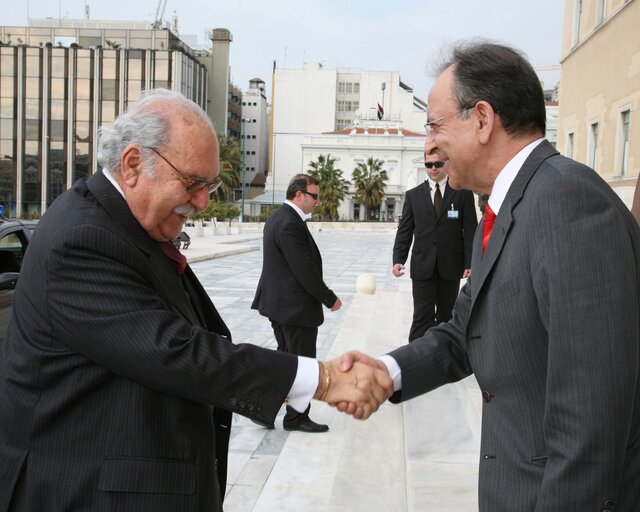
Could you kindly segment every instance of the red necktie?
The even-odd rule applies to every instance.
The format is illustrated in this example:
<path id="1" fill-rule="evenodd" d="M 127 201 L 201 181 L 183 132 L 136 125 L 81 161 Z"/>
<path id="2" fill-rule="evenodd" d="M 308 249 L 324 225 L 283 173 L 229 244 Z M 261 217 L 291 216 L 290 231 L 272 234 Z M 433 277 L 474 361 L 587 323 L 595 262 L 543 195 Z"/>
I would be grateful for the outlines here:
<path id="1" fill-rule="evenodd" d="M 491 208 L 487 202 L 485 209 L 483 225 L 482 246 L 483 250 L 483 254 L 485 253 L 489 240 L 491 233 L 496 217 L 496 215 Z"/>
<path id="2" fill-rule="evenodd" d="M 179 252 L 177 248 L 169 240 L 164 242 L 158 242 L 158 244 L 167 257 L 170 258 L 175 265 L 176 269 L 179 273 L 183 273 L 185 270 L 187 262 L 185 256 Z"/>

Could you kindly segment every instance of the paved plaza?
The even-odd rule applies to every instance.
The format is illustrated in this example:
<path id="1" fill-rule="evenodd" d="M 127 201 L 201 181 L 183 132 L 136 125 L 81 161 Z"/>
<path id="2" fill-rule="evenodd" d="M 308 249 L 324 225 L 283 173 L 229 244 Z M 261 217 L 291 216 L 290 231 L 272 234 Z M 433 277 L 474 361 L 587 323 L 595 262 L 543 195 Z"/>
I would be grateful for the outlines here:
<path id="1" fill-rule="evenodd" d="M 224 507 L 226 512 L 325 511 L 441 511 L 477 512 L 477 478 L 480 419 L 480 393 L 472 377 L 400 405 L 386 403 L 368 421 L 357 421 L 320 402 L 312 402 L 311 419 L 330 426 L 329 433 L 313 434 L 283 431 L 282 426 L 283 408 L 277 416 L 275 430 L 267 430 L 238 415 L 234 415 L 229 458 L 228 484 Z M 395 229 L 318 231 L 318 227 L 311 223 L 312 231 L 323 257 L 325 281 L 343 301 L 343 308 L 334 314 L 325 309 L 325 323 L 319 328 L 318 357 L 324 359 L 335 357 L 354 348 L 377 356 L 405 343 L 412 315 L 411 282 L 407 276 L 397 279 L 391 274 L 391 254 Z M 230 329 L 235 343 L 251 343 L 272 349 L 276 346 L 269 321 L 250 308 L 262 266 L 261 233 L 255 230 L 238 235 L 193 238 L 191 247 L 183 251 Z M 373 296 L 356 293 L 356 278 L 365 272 L 376 276 L 377 290 Z"/>

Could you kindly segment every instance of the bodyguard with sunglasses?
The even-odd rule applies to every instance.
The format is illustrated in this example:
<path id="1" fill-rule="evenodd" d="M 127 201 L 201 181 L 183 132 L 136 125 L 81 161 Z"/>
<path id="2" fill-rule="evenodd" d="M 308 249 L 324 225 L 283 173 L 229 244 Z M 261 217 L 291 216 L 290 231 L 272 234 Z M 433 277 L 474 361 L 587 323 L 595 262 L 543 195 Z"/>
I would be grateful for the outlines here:
<path id="1" fill-rule="evenodd" d="M 180 233 L 188 216 L 207 207 L 210 192 L 219 185 L 219 149 L 211 121 L 200 107 L 175 91 L 153 90 L 101 132 L 97 153 L 103 169 L 87 179 L 80 179 L 48 208 L 30 242 L 14 297 L 14 308 L 0 356 L 0 511 L 35 511 L 64 510 L 138 512 L 221 512 L 226 483 L 226 463 L 232 411 L 261 422 L 272 422 L 285 401 L 302 412 L 314 396 L 329 402 L 351 401 L 355 416 L 367 417 L 393 392 L 387 376 L 379 380 L 363 366 L 351 378 L 339 370 L 337 361 L 320 362 L 251 345 L 232 343 L 230 332 L 200 282 L 170 241 Z"/>
<path id="2" fill-rule="evenodd" d="M 433 325 L 449 320 L 459 289 L 461 278 L 469 275 L 473 235 L 478 224 L 473 193 L 465 190 L 455 190 L 448 185 L 447 174 L 447 161 L 439 158 L 435 155 L 424 155 L 427 178 L 423 183 L 407 191 L 393 249 L 393 274 L 397 277 L 404 275 L 404 266 L 413 242 L 410 266 L 414 310 L 412 323 L 409 334 L 409 342 L 420 337 Z"/>
<path id="3" fill-rule="evenodd" d="M 264 227 L 263 246 L 263 266 L 252 307 L 270 320 L 276 337 L 278 350 L 307 357 L 315 357 L 318 328 L 324 321 L 323 305 L 332 311 L 340 309 L 342 302 L 324 282 L 321 254 L 306 224 L 306 219 L 319 202 L 319 182 L 307 174 L 298 174 L 293 177 L 287 188 L 285 203 L 270 216 Z M 327 425 L 317 423 L 309 418 L 309 407 L 302 413 L 288 405 L 283 422 L 284 429 L 313 433 L 325 432 L 329 429 Z M 274 428 L 274 424 L 267 424 L 266 428 Z"/>

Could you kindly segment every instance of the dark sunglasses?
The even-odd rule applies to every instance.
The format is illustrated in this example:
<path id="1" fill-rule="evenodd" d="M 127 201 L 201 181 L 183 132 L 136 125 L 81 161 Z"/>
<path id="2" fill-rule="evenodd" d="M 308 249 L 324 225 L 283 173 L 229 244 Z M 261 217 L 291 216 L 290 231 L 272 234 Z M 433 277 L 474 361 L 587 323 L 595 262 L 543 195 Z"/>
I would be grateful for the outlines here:
<path id="1" fill-rule="evenodd" d="M 445 161 L 436 161 L 434 162 L 425 162 L 425 168 L 429 169 L 434 168 L 438 169 L 443 167 L 446 163 Z"/>
<path id="2" fill-rule="evenodd" d="M 308 195 L 314 199 L 314 200 L 318 200 L 319 196 L 319 194 L 313 193 L 306 191 L 303 190 L 302 193 Z"/>

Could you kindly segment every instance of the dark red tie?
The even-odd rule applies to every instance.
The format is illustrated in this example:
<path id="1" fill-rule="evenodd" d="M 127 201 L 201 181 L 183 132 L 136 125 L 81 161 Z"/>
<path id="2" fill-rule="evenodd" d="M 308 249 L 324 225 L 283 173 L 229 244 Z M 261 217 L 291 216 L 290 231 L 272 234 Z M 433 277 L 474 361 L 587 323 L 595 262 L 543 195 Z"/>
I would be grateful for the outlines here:
<path id="1" fill-rule="evenodd" d="M 485 209 L 483 225 L 483 229 L 482 244 L 483 254 L 485 253 L 496 217 L 496 215 L 491 208 L 487 202 Z"/>
<path id="2" fill-rule="evenodd" d="M 171 241 L 166 241 L 164 242 L 158 242 L 158 244 L 167 257 L 170 258 L 175 265 L 176 269 L 179 273 L 183 273 L 185 270 L 187 262 L 186 257 L 182 254 L 179 251 L 174 245 Z"/>

